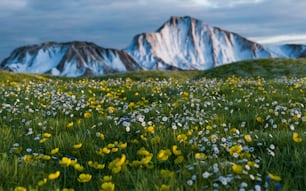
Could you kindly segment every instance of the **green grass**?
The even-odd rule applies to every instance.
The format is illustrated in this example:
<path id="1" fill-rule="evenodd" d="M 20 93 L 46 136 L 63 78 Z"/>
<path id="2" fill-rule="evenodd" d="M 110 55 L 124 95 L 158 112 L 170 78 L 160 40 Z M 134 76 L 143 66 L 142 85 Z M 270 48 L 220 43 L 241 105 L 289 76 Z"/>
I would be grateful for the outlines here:
<path id="1" fill-rule="evenodd" d="M 267 79 L 279 78 L 283 77 L 305 77 L 306 69 L 306 59 L 260 59 L 258 60 L 243 61 L 232 64 L 225 65 L 209 70 L 201 72 L 200 77 L 217 77 L 219 78 L 228 77 L 232 75 L 235 75 L 243 77 L 252 77 L 263 76 Z"/>
<path id="2" fill-rule="evenodd" d="M 175 71 L 171 72 L 149 71 L 115 74 L 102 77 L 66 78 L 32 74 L 18 74 L 0 71 L 0 78 L 0 190 L 95 190 L 103 190 L 102 186 L 114 184 L 116 190 L 238 190 L 242 188 L 253 191 L 257 186 L 264 190 L 304 190 L 306 184 L 305 173 L 306 161 L 306 116 L 305 101 L 306 84 L 304 60 L 290 60 L 276 59 L 268 60 L 248 61 L 220 67 L 206 71 Z M 78 177 L 88 173 L 92 178 L 82 183 Z M 303 141 L 293 140 L 294 132 Z M 97 164 L 105 165 L 104 169 L 97 169 Z M 111 180 L 106 181 L 104 176 L 112 176 Z M 51 175 L 58 171 L 59 176 Z M 177 151 L 173 150 L 173 146 L 177 146 Z M 93 166 L 89 161 L 96 162 Z M 73 147 L 81 144 L 80 148 Z"/>

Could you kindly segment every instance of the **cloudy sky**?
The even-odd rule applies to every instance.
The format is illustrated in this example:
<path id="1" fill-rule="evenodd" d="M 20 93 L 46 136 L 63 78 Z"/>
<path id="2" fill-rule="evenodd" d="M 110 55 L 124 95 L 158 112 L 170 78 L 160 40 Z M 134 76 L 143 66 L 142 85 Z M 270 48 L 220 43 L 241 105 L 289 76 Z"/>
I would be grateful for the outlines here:
<path id="1" fill-rule="evenodd" d="M 62 0 L 58 1 L 50 0 L 0 0 L 0 61 L 9 55 L 12 50 L 20 46 L 39 43 L 47 41 L 70 41 L 74 40 L 87 41 L 91 41 L 103 47 L 124 48 L 129 44 L 133 36 L 139 33 L 155 31 L 166 21 L 172 16 L 184 16 L 188 15 L 201 20 L 211 25 L 220 27 L 227 30 L 235 32 L 253 40 L 263 43 L 302 43 L 306 44 L 306 4 L 304 0 Z"/>

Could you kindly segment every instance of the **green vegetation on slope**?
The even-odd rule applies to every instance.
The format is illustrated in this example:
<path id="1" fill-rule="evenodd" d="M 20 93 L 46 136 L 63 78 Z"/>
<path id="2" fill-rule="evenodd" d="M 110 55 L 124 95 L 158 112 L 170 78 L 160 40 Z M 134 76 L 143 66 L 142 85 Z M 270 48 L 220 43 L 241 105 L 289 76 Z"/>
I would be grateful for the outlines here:
<path id="1" fill-rule="evenodd" d="M 0 154 L 0 190 L 131 190 L 303 190 L 306 185 L 305 173 L 306 163 L 306 112 L 305 105 L 306 79 L 301 71 L 306 70 L 302 66 L 296 71 L 295 65 L 304 60 L 277 60 L 288 65 L 284 66 L 273 59 L 270 65 L 266 59 L 261 61 L 250 61 L 249 67 L 228 65 L 207 71 L 143 72 L 120 74 L 95 78 L 65 78 L 0 72 Z M 255 67 L 265 68 L 257 71 L 257 74 L 247 75 L 248 71 Z M 272 71 L 273 65 L 278 65 L 278 72 Z M 240 68 L 239 73 L 235 73 L 235 68 Z M 260 74 L 267 76 L 256 76 Z"/>
<path id="2" fill-rule="evenodd" d="M 260 60 L 255 60 L 243 61 L 231 64 L 225 65 L 209 70 L 201 72 L 200 77 L 217 77 L 219 78 L 226 77 L 233 75 L 244 77 L 252 77 L 261 76 L 267 79 L 280 78 L 284 76 L 288 78 L 293 77 L 306 77 L 306 59 L 258 59 Z"/>

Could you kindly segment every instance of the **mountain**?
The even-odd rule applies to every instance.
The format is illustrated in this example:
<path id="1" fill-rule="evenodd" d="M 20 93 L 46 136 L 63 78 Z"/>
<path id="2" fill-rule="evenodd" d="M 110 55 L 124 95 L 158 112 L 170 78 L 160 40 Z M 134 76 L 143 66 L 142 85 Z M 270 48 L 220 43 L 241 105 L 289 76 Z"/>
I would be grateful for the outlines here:
<path id="1" fill-rule="evenodd" d="M 293 58 L 306 57 L 306 45 L 272 45 L 266 46 L 249 40 L 235 33 L 227 31 L 217 27 L 207 25 L 204 22 L 188 16 L 183 17 L 172 17 L 161 26 L 156 32 L 144 33 L 136 35 L 128 47 L 122 50 L 110 49 L 103 48 L 93 43 L 76 41 L 72 42 L 60 43 L 50 42 L 37 45 L 27 46 L 15 49 L 8 58 L 2 61 L 0 65 L 0 69 L 21 72 L 46 73 L 54 75 L 67 76 L 71 77 L 89 75 L 101 75 L 111 73 L 139 70 L 203 70 L 230 63 L 245 60 L 265 58 Z"/>
<path id="2" fill-rule="evenodd" d="M 284 45 L 266 45 L 266 46 L 272 54 L 273 52 L 274 57 L 283 58 L 306 58 L 306 45 L 292 44 L 286 44 Z"/>
<path id="3" fill-rule="evenodd" d="M 219 28 L 210 26 L 199 20 L 189 17 L 171 17 L 168 21 L 161 26 L 156 32 L 150 33 L 145 33 L 135 36 L 130 45 L 125 50 L 139 63 L 146 69 L 164 69 L 175 68 L 185 70 L 190 70 L 195 69 L 202 70 L 237 61 L 249 59 L 266 58 L 270 58 L 274 56 L 268 49 L 261 45 L 251 41 L 235 33 L 229 32 Z"/>
<path id="4" fill-rule="evenodd" d="M 75 42 L 58 43 L 54 42 L 50 42 L 37 45 L 26 46 L 15 49 L 8 58 L 7 58 L 1 63 L 0 68 L 16 72 L 46 73 L 48 74 L 73 77 L 88 75 L 101 75 L 111 73 L 138 70 L 142 69 L 140 65 L 130 56 L 126 52 L 119 50 L 102 48 L 93 43 L 73 41 Z"/>

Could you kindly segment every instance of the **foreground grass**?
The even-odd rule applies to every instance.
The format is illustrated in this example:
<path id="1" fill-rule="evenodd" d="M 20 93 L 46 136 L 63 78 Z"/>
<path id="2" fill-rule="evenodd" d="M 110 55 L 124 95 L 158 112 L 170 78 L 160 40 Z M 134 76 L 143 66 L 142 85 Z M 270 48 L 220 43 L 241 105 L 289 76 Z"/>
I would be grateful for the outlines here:
<path id="1" fill-rule="evenodd" d="M 265 70 L 276 75 L 273 79 L 270 75 L 263 77 L 244 75 L 250 67 L 260 67 L 253 65 L 244 70 L 239 64 L 240 74 L 227 75 L 226 71 L 238 71 L 232 68 L 223 68 L 215 70 L 215 74 L 205 71 L 207 77 L 201 72 L 142 72 L 110 76 L 102 78 L 84 78 L 76 79 L 58 78 L 43 76 L 0 73 L 0 111 L 1 115 L 0 122 L 0 189 L 5 190 L 187 190 L 304 190 L 306 184 L 305 173 L 306 143 L 305 126 L 306 122 L 305 95 L 306 80 L 301 74 L 296 77 L 288 77 L 282 73 L 291 69 L 282 65 L 276 73 L 267 69 L 272 66 L 265 61 L 261 61 L 261 75 Z"/>

